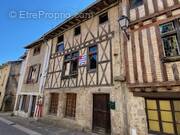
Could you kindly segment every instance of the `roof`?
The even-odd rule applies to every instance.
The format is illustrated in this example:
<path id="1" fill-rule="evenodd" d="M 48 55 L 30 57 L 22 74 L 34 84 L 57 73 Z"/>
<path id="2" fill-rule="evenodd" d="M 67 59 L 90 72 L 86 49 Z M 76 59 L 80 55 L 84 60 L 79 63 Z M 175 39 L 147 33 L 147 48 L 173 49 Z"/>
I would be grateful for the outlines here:
<path id="1" fill-rule="evenodd" d="M 21 60 L 17 60 L 15 61 L 9 61 L 0 65 L 0 69 L 5 68 L 3 67 L 11 64 L 20 63 L 23 61 Z"/>
<path id="2" fill-rule="evenodd" d="M 23 55 L 19 57 L 20 60 L 24 60 L 27 56 L 27 50 L 26 53 L 25 51 Z"/>
<path id="3" fill-rule="evenodd" d="M 49 31 L 42 36 L 42 37 L 30 44 L 26 46 L 25 45 L 25 49 L 29 49 L 43 42 L 44 39 L 47 39 L 52 38 L 59 34 L 60 33 L 62 33 L 70 28 L 71 28 L 76 25 L 86 20 L 91 19 L 88 17 L 84 17 L 80 16 L 80 15 L 88 13 L 93 13 L 93 15 L 94 15 L 99 12 L 113 4 L 119 1 L 117 0 L 97 0 L 94 2 L 86 8 L 78 13 L 77 15 L 73 16 L 72 16 L 61 23 L 54 28 Z M 91 17 L 93 17 L 92 15 Z"/>

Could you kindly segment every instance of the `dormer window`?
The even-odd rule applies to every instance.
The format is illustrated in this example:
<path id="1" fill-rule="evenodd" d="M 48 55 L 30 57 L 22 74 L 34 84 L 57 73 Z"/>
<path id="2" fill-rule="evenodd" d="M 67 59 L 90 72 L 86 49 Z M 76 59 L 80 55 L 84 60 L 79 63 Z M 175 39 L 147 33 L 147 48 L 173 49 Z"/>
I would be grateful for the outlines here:
<path id="1" fill-rule="evenodd" d="M 62 53 L 64 50 L 64 36 L 62 35 L 59 37 L 58 38 L 56 49 L 56 52 L 58 52 Z"/>
<path id="2" fill-rule="evenodd" d="M 41 48 L 41 46 L 36 46 L 38 47 L 35 47 L 33 52 L 33 56 L 40 54 Z"/>
<path id="3" fill-rule="evenodd" d="M 108 21 L 108 13 L 106 12 L 107 13 L 103 13 L 103 14 L 99 16 L 99 24 L 102 24 Z"/>
<path id="4" fill-rule="evenodd" d="M 143 4 L 143 0 L 130 0 L 130 6 L 131 8 L 135 8 Z"/>
<path id="5" fill-rule="evenodd" d="M 74 36 L 77 36 L 81 34 L 81 27 L 79 26 L 75 28 L 74 31 Z"/>

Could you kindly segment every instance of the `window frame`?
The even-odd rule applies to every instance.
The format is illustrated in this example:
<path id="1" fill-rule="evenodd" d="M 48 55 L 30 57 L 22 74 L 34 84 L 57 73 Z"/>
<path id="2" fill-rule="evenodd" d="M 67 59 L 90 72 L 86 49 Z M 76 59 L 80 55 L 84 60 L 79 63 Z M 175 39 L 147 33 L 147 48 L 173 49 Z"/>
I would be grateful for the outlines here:
<path id="1" fill-rule="evenodd" d="M 33 56 L 39 55 L 41 51 L 41 45 L 39 45 L 33 48 Z"/>
<path id="2" fill-rule="evenodd" d="M 76 106 L 77 100 L 77 94 L 75 93 L 66 93 L 66 103 L 65 112 L 65 116 L 66 118 L 70 118 L 75 119 L 76 115 L 76 110 L 77 104 Z"/>
<path id="3" fill-rule="evenodd" d="M 173 102 L 176 101 L 180 101 L 180 99 L 171 99 L 157 98 L 159 99 L 155 98 L 145 98 L 145 108 L 147 123 L 148 129 L 148 133 L 153 134 L 157 134 L 162 135 L 166 134 L 167 135 L 172 135 L 177 134 L 178 130 L 177 132 L 177 128 L 176 125 L 179 124 L 180 124 L 180 121 L 179 123 L 177 122 L 176 121 L 175 114 L 176 112 L 180 112 L 180 111 L 175 111 Z M 160 132 L 156 131 L 154 131 L 150 130 L 149 125 L 149 121 L 148 110 L 155 110 L 153 109 L 148 109 L 147 106 L 147 100 L 155 100 L 156 102 L 158 116 L 158 120 L 151 120 L 153 121 L 157 121 L 159 124 Z M 162 124 L 163 122 L 168 123 L 169 123 L 173 124 L 174 134 L 165 133 L 163 132 L 163 128 Z M 172 116 L 172 122 L 164 121 L 161 120 L 161 111 L 164 111 L 171 112 Z M 170 103 L 170 109 L 172 110 L 161 110 L 160 107 L 160 101 L 169 101 Z"/>
<path id="4" fill-rule="evenodd" d="M 59 102 L 59 94 L 57 93 L 51 93 L 50 96 L 50 100 L 49 104 L 50 102 L 49 109 L 49 114 L 53 115 L 57 115 Z"/>
<path id="5" fill-rule="evenodd" d="M 64 42 L 60 42 L 62 43 L 58 43 L 56 46 L 56 53 L 63 53 L 64 51 Z M 63 46 L 63 50 L 61 51 L 59 51 L 58 47 L 59 49 L 59 46 Z"/>
<path id="6" fill-rule="evenodd" d="M 71 53 L 71 57 L 70 70 L 70 74 L 73 75 L 77 75 L 78 74 L 79 60 L 79 52 L 78 51 L 74 51 L 76 52 Z M 73 72 L 73 62 L 75 61 L 74 58 L 78 59 L 77 60 L 77 71 L 75 72 Z M 74 54 L 77 53 L 77 56 L 75 57 L 73 57 L 73 53 Z"/>
<path id="7" fill-rule="evenodd" d="M 63 72 L 62 79 L 66 79 L 68 77 L 77 77 L 78 73 L 79 61 L 79 51 L 74 51 L 65 55 L 64 56 L 63 68 Z M 77 58 L 78 56 L 77 69 L 77 73 L 73 73 L 72 70 L 72 66 L 73 60 L 72 56 L 75 52 L 76 53 L 78 54 Z M 70 70 L 69 68 L 70 72 L 69 70 L 69 75 L 65 75 L 65 70 L 66 72 L 65 68 L 65 64 L 69 62 L 70 64 Z M 68 56 L 69 55 L 70 57 L 71 58 L 66 60 L 66 56 Z"/>
<path id="8" fill-rule="evenodd" d="M 55 49 L 56 53 L 63 53 L 64 51 L 64 35 L 60 35 L 57 39 L 56 51 Z M 63 46 L 63 51 L 59 51 L 58 48 L 59 46 Z"/>
<path id="9" fill-rule="evenodd" d="M 33 84 L 38 82 L 39 78 L 39 76 L 41 64 L 37 64 L 30 66 L 28 72 L 26 82 L 28 84 Z M 36 73 L 37 71 L 36 79 L 34 80 L 32 80 L 32 76 L 33 68 L 35 68 L 37 65 L 37 69 Z M 31 76 L 31 77 L 30 78 L 30 76 Z"/>
<path id="10" fill-rule="evenodd" d="M 92 45 L 88 47 L 88 61 L 87 59 L 88 63 L 87 65 L 88 67 L 87 68 L 88 72 L 96 72 L 97 71 L 98 63 L 98 45 Z M 90 52 L 90 48 L 93 48 L 91 47 L 96 47 L 96 52 L 92 54 L 96 54 L 96 68 L 92 69 L 90 67 L 90 54 L 91 56 Z"/>
<path id="11" fill-rule="evenodd" d="M 180 27 L 179 29 L 180 25 L 180 19 L 174 19 L 176 20 L 169 21 L 165 23 L 159 25 L 159 28 L 161 40 L 163 47 L 163 52 L 164 58 L 171 58 L 180 57 Z M 174 35 L 176 35 L 177 43 L 179 45 L 177 45 L 179 53 L 179 55 L 173 56 L 167 56 L 165 50 L 164 43 L 163 39 Z M 161 26 L 172 22 L 173 24 L 174 30 L 173 30 L 169 32 L 161 33 L 160 28 Z"/>
<path id="12" fill-rule="evenodd" d="M 129 0 L 130 9 L 138 8 L 140 6 L 144 4 L 144 0 L 142 0 L 142 3 L 135 5 L 133 5 L 131 1 L 133 0 Z"/>
<path id="13" fill-rule="evenodd" d="M 81 33 L 81 25 L 80 25 L 74 28 L 74 36 L 79 36 Z"/>
<path id="14" fill-rule="evenodd" d="M 57 37 L 57 43 L 65 42 L 64 41 L 64 35 L 61 35 Z"/>
<path id="15" fill-rule="evenodd" d="M 101 25 L 105 23 L 109 22 L 109 17 L 108 12 L 105 12 L 99 15 L 99 25 Z M 103 21 L 101 20 L 106 14 L 107 16 L 107 20 Z"/>
<path id="16" fill-rule="evenodd" d="M 25 111 L 27 99 L 27 95 L 23 95 L 22 98 L 22 103 L 20 109 L 21 111 Z"/>

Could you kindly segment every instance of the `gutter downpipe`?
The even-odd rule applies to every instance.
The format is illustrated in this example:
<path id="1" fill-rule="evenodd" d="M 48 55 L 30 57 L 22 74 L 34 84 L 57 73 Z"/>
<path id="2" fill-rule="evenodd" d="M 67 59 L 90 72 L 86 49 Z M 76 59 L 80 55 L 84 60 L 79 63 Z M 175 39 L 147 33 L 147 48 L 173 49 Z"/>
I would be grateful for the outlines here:
<path id="1" fill-rule="evenodd" d="M 50 56 L 51 46 L 52 40 L 51 42 L 50 40 L 51 43 L 49 44 L 47 40 L 43 39 L 44 42 L 47 47 L 46 53 L 44 54 L 46 54 L 45 57 L 43 65 L 42 80 L 40 87 L 40 91 L 39 91 L 41 96 L 41 93 L 43 96 L 43 91 L 45 87 L 45 83 L 46 77 L 48 70 L 48 65 Z"/>

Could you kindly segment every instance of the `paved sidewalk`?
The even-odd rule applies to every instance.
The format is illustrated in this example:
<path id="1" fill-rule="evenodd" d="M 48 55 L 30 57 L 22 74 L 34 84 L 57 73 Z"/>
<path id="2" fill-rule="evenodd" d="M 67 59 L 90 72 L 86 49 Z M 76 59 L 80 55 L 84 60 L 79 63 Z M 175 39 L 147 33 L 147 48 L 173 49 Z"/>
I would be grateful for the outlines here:
<path id="1" fill-rule="evenodd" d="M 91 135 L 93 134 L 81 132 L 73 130 L 67 129 L 60 127 L 57 126 L 52 124 L 48 124 L 28 118 L 23 118 L 16 116 L 11 116 L 10 113 L 0 113 L 0 117 L 12 122 L 15 124 L 17 124 L 34 131 L 39 133 L 43 135 Z"/>

